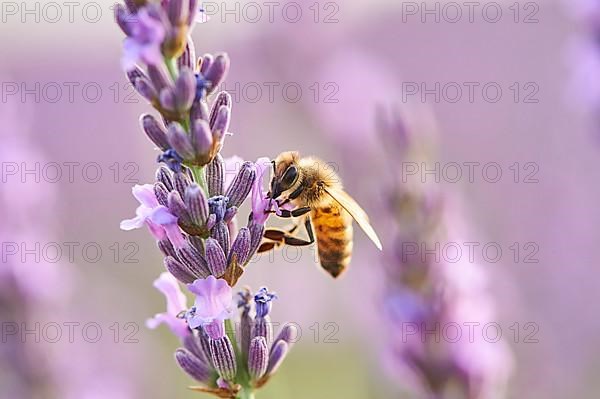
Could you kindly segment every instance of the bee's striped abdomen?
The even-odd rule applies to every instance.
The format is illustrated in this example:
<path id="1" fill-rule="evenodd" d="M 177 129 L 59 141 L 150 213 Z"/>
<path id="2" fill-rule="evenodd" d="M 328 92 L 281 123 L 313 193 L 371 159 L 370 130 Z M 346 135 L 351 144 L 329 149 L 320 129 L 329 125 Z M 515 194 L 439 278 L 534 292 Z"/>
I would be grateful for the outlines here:
<path id="1" fill-rule="evenodd" d="M 331 204 L 327 206 L 318 208 L 312 210 L 311 216 L 317 243 L 320 263 L 323 268 L 335 278 L 339 276 L 347 267 L 351 260 L 353 241 L 352 216 L 337 204 Z"/>

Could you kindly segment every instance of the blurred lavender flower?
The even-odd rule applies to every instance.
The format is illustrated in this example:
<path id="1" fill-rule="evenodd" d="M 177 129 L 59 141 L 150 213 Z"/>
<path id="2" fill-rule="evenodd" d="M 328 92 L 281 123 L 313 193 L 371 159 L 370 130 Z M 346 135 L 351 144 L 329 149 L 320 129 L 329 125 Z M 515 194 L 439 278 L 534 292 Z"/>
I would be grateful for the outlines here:
<path id="1" fill-rule="evenodd" d="M 396 182 L 389 198 L 389 214 L 396 224 L 395 252 L 386 259 L 386 297 L 385 304 L 394 335 L 391 345 L 396 376 L 407 371 L 416 381 L 415 389 L 421 386 L 424 397 L 439 398 L 489 399 L 503 397 L 512 365 L 512 356 L 505 341 L 490 342 L 465 336 L 450 340 L 442 335 L 448 325 L 463 328 L 471 323 L 487 324 L 494 321 L 494 306 L 490 296 L 485 273 L 479 266 L 468 261 L 449 263 L 422 252 L 440 242 L 462 242 L 458 227 L 462 218 L 451 211 L 443 195 L 428 184 L 409 180 L 408 182 Z M 427 162 L 422 140 L 409 130 L 397 113 L 390 118 L 381 111 L 378 121 L 378 129 L 383 135 L 389 155 L 395 160 Z"/>
<path id="2" fill-rule="evenodd" d="M 127 70 L 132 70 L 137 62 L 141 61 L 147 64 L 151 64 L 156 65 L 163 61 L 160 47 L 166 35 L 165 29 L 158 18 L 152 17 L 146 9 L 142 9 L 136 14 L 135 18 L 129 18 L 124 21 L 124 29 L 128 32 L 129 36 L 124 42 L 124 48 L 123 67 Z"/>
<path id="3" fill-rule="evenodd" d="M 146 323 L 152 329 L 165 322 L 185 346 L 176 351 L 175 358 L 179 366 L 202 385 L 193 389 L 215 394 L 223 398 L 252 397 L 254 390 L 263 385 L 278 368 L 290 346 L 289 337 L 294 335 L 290 329 L 270 348 L 272 340 L 269 312 L 273 295 L 264 289 L 256 296 L 257 318 L 252 320 L 249 303 L 243 306 L 242 320 L 246 327 L 239 346 L 231 327 L 232 309 L 232 290 L 260 245 L 271 205 L 261 188 L 270 162 L 265 158 L 256 163 L 243 161 L 239 158 L 225 160 L 221 154 L 225 136 L 229 135 L 232 100 L 227 92 L 219 92 L 209 104 L 209 98 L 225 78 L 229 68 L 229 59 L 226 54 L 196 56 L 194 44 L 189 36 L 198 13 L 199 1 L 164 0 L 160 2 L 128 1 L 115 9 L 116 21 L 126 35 L 124 50 L 124 66 L 129 80 L 133 86 L 162 116 L 162 122 L 150 114 L 141 116 L 141 125 L 148 138 L 161 152 L 157 160 L 167 165 L 158 167 L 155 183 L 133 187 L 133 194 L 140 204 L 136 211 L 136 217 L 120 222 L 124 231 L 147 225 L 164 255 L 164 264 L 167 271 L 153 284 L 167 297 L 167 312 L 158 314 Z M 246 227 L 237 228 L 236 214 L 252 190 L 252 211 Z M 196 297 L 194 306 L 188 310 L 178 282 L 184 283 Z M 206 22 L 202 15 L 199 22 Z"/>
<path id="4" fill-rule="evenodd" d="M 2 326 L 2 342 L 0 346 L 0 398 L 15 399 L 46 398 L 50 399 L 93 398 L 93 387 L 97 384 L 103 387 L 102 391 L 106 396 L 119 399 L 133 396 L 132 387 L 135 382 L 135 372 L 125 376 L 121 370 L 107 367 L 114 352 L 109 351 L 98 353 L 99 345 L 83 345 L 64 339 L 54 341 L 40 333 L 40 327 L 50 323 L 62 326 L 77 319 L 76 309 L 73 305 L 74 290 L 79 284 L 76 268 L 58 259 L 51 260 L 46 256 L 22 256 L 17 249 L 19 244 L 28 248 L 35 248 L 35 243 L 53 243 L 58 241 L 57 224 L 58 193 L 56 185 L 47 180 L 23 179 L 16 174 L 5 173 L 0 193 L 0 237 L 3 261 L 0 267 L 0 318 Z M 0 109 L 0 118 L 2 122 L 0 156 L 4 165 L 30 165 L 46 162 L 47 158 L 36 146 L 37 141 L 29 133 L 29 121 L 34 120 L 28 107 L 8 101 Z M 86 308 L 86 315 L 95 312 L 97 308 Z M 23 335 L 22 331 L 28 331 L 28 336 Z"/>
<path id="5" fill-rule="evenodd" d="M 600 43 L 598 39 L 600 35 L 600 2 L 593 0 L 571 0 L 564 2 L 566 10 L 573 16 L 581 31 L 572 37 L 567 46 L 565 53 L 568 65 L 571 70 L 571 75 L 568 90 L 567 104 L 575 110 L 584 110 L 593 114 L 595 125 L 600 118 Z"/>

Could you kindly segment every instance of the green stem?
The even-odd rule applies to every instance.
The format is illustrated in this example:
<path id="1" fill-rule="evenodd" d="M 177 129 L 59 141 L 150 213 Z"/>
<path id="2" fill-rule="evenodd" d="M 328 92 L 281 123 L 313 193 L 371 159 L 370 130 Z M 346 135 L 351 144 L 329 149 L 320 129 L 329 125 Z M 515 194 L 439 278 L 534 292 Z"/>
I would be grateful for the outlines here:
<path id="1" fill-rule="evenodd" d="M 178 75 L 178 68 L 177 63 L 175 58 L 165 58 L 165 63 L 170 74 L 174 82 L 175 80 L 176 82 Z"/>
<path id="2" fill-rule="evenodd" d="M 204 167 L 195 166 L 191 165 L 193 166 L 189 166 L 196 182 L 202 189 L 207 197 L 209 196 L 208 189 L 205 177 L 204 168 Z"/>
<path id="3" fill-rule="evenodd" d="M 239 399 L 253 399 L 255 398 L 252 386 L 251 387 L 250 377 L 247 370 L 246 362 L 244 361 L 245 357 L 241 352 L 236 340 L 234 327 L 230 319 L 226 319 L 225 322 L 225 331 L 233 346 L 238 367 L 236 382 L 240 384 L 242 388 L 237 397 Z"/>
<path id="4" fill-rule="evenodd" d="M 253 391 L 249 388 L 244 387 L 238 394 L 238 399 L 255 399 L 255 396 Z"/>

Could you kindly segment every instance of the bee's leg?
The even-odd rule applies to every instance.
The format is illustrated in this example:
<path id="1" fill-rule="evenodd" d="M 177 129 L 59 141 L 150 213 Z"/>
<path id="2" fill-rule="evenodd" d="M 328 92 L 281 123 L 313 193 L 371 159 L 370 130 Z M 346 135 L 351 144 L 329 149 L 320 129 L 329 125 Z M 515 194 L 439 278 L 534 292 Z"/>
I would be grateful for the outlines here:
<path id="1" fill-rule="evenodd" d="M 300 196 L 304 190 L 304 187 L 300 186 L 298 188 L 291 193 L 289 195 L 283 202 L 277 204 L 280 206 L 286 205 L 288 203 Z"/>
<path id="2" fill-rule="evenodd" d="M 309 239 L 309 241 L 295 237 L 293 234 L 302 223 L 297 223 L 290 229 L 286 231 L 284 230 L 272 228 L 265 230 L 263 237 L 269 241 L 263 243 L 259 246 L 258 253 L 269 251 L 285 244 L 295 246 L 304 246 L 312 244 L 315 241 L 309 216 L 304 222 Z M 312 209 L 309 207 L 304 207 L 291 210 L 281 210 L 280 217 L 285 218 L 300 217 L 305 215 Z"/>
<path id="3" fill-rule="evenodd" d="M 310 211 L 312 209 L 309 207 L 300 207 L 302 208 L 297 208 L 293 210 L 286 210 L 284 209 L 280 210 L 280 214 L 278 216 L 282 218 L 286 218 L 299 217 L 304 215 Z"/>
<path id="4" fill-rule="evenodd" d="M 299 238 L 292 234 L 300 224 L 293 227 L 290 231 L 286 231 L 278 229 L 267 229 L 264 234 L 264 238 L 272 241 L 273 242 L 268 242 L 261 245 L 264 252 L 284 244 L 294 246 L 306 246 L 314 243 L 315 239 L 310 218 L 306 217 L 304 224 L 309 240 Z"/>

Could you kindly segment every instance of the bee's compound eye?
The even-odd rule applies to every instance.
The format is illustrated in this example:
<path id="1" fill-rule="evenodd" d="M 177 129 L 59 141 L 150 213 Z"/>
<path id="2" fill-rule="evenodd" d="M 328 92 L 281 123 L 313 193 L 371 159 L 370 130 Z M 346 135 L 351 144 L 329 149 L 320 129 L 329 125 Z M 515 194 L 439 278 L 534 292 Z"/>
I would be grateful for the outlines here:
<path id="1" fill-rule="evenodd" d="M 292 165 L 286 171 L 282 179 L 282 183 L 285 187 L 289 187 L 293 185 L 295 182 L 298 176 L 298 171 L 296 167 Z"/>

